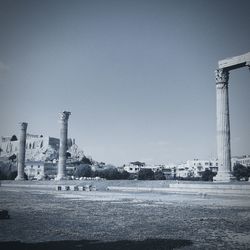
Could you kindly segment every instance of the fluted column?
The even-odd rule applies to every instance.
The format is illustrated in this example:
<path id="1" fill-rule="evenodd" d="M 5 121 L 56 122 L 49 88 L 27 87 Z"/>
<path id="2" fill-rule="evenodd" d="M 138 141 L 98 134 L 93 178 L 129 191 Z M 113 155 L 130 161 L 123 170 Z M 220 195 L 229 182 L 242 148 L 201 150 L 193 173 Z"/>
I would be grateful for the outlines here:
<path id="1" fill-rule="evenodd" d="M 19 141 L 18 158 L 17 175 L 18 176 L 14 179 L 17 180 L 24 180 L 24 175 L 25 159 L 26 141 L 26 133 L 28 124 L 24 122 L 20 123 L 20 132 Z"/>
<path id="2" fill-rule="evenodd" d="M 229 109 L 228 86 L 229 71 L 223 69 L 219 69 L 215 71 L 216 77 L 216 90 L 217 112 L 217 146 L 218 168 L 218 172 L 213 181 L 225 182 L 230 182 L 231 160 L 230 137 L 230 130 Z"/>
<path id="3" fill-rule="evenodd" d="M 66 161 L 67 143 L 68 125 L 68 120 L 71 113 L 66 111 L 65 111 L 61 113 L 60 114 L 60 122 L 61 126 L 60 131 L 60 141 L 59 156 L 58 169 L 58 173 L 56 179 L 57 180 L 65 179 L 66 177 Z"/>

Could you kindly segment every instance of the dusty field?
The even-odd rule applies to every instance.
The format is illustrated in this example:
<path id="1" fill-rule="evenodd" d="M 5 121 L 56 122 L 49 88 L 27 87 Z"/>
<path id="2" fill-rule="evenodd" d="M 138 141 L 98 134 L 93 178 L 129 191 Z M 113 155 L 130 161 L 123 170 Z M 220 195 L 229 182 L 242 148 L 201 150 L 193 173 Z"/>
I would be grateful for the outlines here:
<path id="1" fill-rule="evenodd" d="M 196 195 L 183 195 L 147 193 L 127 193 L 109 192 L 104 190 L 93 192 L 55 191 L 49 188 L 26 188 L 0 187 L 0 209 L 8 209 L 11 216 L 11 220 L 0 220 L 0 249 L 7 249 L 173 249 L 177 248 L 186 249 L 250 249 L 250 201 L 245 199 L 224 197 L 203 197 Z M 29 244 L 11 243 L 11 241 L 21 241 Z M 39 244 L 36 242 L 44 242 Z"/>

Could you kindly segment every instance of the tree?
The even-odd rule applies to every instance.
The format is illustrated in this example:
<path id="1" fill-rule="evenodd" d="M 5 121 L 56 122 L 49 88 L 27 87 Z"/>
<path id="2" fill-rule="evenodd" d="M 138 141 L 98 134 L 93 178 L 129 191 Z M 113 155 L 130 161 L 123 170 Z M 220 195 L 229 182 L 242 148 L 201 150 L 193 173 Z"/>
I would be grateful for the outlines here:
<path id="1" fill-rule="evenodd" d="M 127 171 L 125 171 L 125 170 L 121 172 L 120 175 L 120 179 L 125 180 L 129 179 L 130 175 Z"/>
<path id="2" fill-rule="evenodd" d="M 202 181 L 213 181 L 213 177 L 217 174 L 208 169 L 206 169 L 202 174 Z"/>
<path id="3" fill-rule="evenodd" d="M 11 155 L 8 159 L 12 161 L 12 162 L 17 158 L 16 154 L 12 154 L 14 155 Z"/>
<path id="4" fill-rule="evenodd" d="M 92 165 L 92 161 L 88 158 L 85 156 L 81 159 L 81 163 L 86 164 Z"/>
<path id="5" fill-rule="evenodd" d="M 0 180 L 6 180 L 7 178 L 6 174 L 0 169 Z"/>
<path id="6" fill-rule="evenodd" d="M 8 177 L 9 180 L 15 180 L 15 179 L 17 176 L 17 171 L 12 171 Z M 24 173 L 24 179 L 27 180 L 28 180 L 28 175 L 27 177 L 26 173 Z"/>
<path id="7" fill-rule="evenodd" d="M 138 173 L 138 179 L 141 180 L 154 180 L 154 173 L 151 169 L 147 169 L 143 168 L 144 169 L 140 169 L 140 171 Z"/>
<path id="8" fill-rule="evenodd" d="M 67 159 L 71 157 L 71 153 L 67 152 L 66 153 L 66 157 Z"/>
<path id="9" fill-rule="evenodd" d="M 115 168 L 109 168 L 107 169 L 106 169 L 102 171 L 100 171 L 100 175 L 102 176 L 99 176 L 108 180 L 110 180 L 119 179 L 119 175 L 120 177 L 118 170 Z"/>
<path id="10" fill-rule="evenodd" d="M 245 180 L 249 180 L 248 179 L 250 175 L 250 173 L 249 168 L 248 168 L 243 165 L 239 163 L 236 163 L 234 166 L 233 170 L 233 174 L 236 178 L 238 181 L 242 179 L 243 178 L 245 178 Z"/>
<path id="11" fill-rule="evenodd" d="M 107 168 L 107 169 L 95 171 L 92 171 L 92 177 L 98 177 L 103 178 L 109 180 L 122 180 L 129 179 L 130 175 L 127 171 L 118 172 L 117 168 Z"/>
<path id="12" fill-rule="evenodd" d="M 164 174 L 161 170 L 157 170 L 154 174 L 154 179 L 157 180 L 166 180 L 166 178 Z"/>
<path id="13" fill-rule="evenodd" d="M 92 175 L 92 173 L 90 165 L 86 164 L 82 164 L 78 166 L 77 167 L 74 173 L 74 176 L 79 177 L 91 177 Z"/>
<path id="14" fill-rule="evenodd" d="M 10 140 L 11 141 L 17 141 L 18 140 L 16 135 L 13 135 Z"/>

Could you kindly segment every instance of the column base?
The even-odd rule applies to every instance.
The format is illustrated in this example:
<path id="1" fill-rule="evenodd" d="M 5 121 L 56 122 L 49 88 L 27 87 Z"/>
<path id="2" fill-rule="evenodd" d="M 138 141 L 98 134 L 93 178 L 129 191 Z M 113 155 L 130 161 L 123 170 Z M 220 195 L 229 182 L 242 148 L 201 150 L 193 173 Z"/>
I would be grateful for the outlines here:
<path id="1" fill-rule="evenodd" d="M 230 173 L 231 172 L 218 172 L 216 176 L 213 178 L 213 182 L 229 182 L 235 179 Z"/>
<path id="2" fill-rule="evenodd" d="M 25 178 L 21 176 L 17 176 L 15 179 L 15 181 L 24 181 L 25 179 Z"/>

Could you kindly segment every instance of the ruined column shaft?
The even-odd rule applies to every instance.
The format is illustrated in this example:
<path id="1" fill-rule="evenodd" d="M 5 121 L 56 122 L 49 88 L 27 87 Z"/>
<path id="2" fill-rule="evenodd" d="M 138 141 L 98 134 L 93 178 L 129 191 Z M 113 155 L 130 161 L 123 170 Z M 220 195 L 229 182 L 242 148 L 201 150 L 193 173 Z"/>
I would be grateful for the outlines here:
<path id="1" fill-rule="evenodd" d="M 60 136 L 60 140 L 59 157 L 59 162 L 58 175 L 61 176 L 65 176 L 66 166 L 66 160 L 67 142 L 67 137 L 68 131 L 67 133 L 68 127 L 68 126 L 67 122 L 61 121 Z"/>
<path id="2" fill-rule="evenodd" d="M 14 180 L 24 180 L 24 175 L 25 159 L 26 141 L 26 136 L 27 126 L 28 124 L 24 122 L 19 124 L 21 129 L 20 132 L 19 141 L 18 158 L 17 175 L 16 179 Z"/>
<path id="3" fill-rule="evenodd" d="M 216 89 L 217 111 L 217 145 L 218 167 L 218 172 L 216 178 L 215 176 L 215 181 L 227 182 L 230 181 L 231 161 L 230 137 L 230 131 L 229 108 L 228 85 L 228 80 L 229 72 L 222 69 L 216 70 Z"/>
<path id="4" fill-rule="evenodd" d="M 60 122 L 61 126 L 60 131 L 60 141 L 59 156 L 58 169 L 57 180 L 64 179 L 66 176 L 66 158 L 67 146 L 68 128 L 68 123 L 69 115 L 72 113 L 64 111 L 65 112 L 61 113 Z"/>

